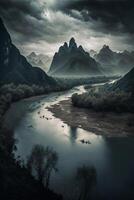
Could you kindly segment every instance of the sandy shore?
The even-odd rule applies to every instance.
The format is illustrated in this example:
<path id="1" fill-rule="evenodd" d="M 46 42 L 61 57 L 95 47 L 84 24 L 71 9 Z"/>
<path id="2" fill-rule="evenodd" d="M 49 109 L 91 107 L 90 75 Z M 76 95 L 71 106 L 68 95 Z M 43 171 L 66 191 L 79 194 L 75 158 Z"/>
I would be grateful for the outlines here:
<path id="1" fill-rule="evenodd" d="M 52 112 L 55 117 L 59 118 L 70 126 L 75 127 L 84 128 L 82 129 L 87 130 L 96 134 L 103 135 L 107 137 L 123 137 L 131 135 L 134 135 L 134 122 L 133 124 L 134 118 L 134 114 L 124 113 L 107 113 L 97 112 L 90 110 L 81 108 L 77 108 L 73 106 L 72 105 L 70 98 L 69 100 L 65 100 L 60 102 L 59 103 L 47 108 L 48 110 Z"/>

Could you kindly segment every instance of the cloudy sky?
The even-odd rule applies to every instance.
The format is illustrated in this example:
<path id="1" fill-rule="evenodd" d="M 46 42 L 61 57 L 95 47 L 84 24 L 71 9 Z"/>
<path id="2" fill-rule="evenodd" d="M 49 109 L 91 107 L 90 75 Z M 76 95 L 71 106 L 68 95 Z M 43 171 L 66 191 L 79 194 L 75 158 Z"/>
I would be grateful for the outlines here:
<path id="1" fill-rule="evenodd" d="M 16 45 L 21 51 L 25 55 L 33 51 L 40 53 L 47 54 L 52 56 L 54 53 L 64 41 L 69 41 L 70 37 L 75 37 L 77 43 L 82 45 L 88 51 L 91 49 L 98 50 L 105 44 L 109 45 L 113 50 L 120 51 L 126 49 L 133 50 L 134 40 L 134 0 L 0 0 L 0 14 L 4 21 L 6 26 L 10 33 L 13 41 Z"/>

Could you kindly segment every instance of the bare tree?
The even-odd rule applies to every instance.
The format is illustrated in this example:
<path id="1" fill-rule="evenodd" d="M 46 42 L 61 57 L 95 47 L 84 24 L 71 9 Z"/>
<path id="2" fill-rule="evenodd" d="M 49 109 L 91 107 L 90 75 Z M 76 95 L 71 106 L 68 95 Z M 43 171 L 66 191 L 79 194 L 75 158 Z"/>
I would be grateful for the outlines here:
<path id="1" fill-rule="evenodd" d="M 56 165 L 57 165 L 58 160 L 58 156 L 56 152 L 52 149 L 48 147 L 46 148 L 45 148 L 41 145 L 35 145 L 32 150 L 31 154 L 28 158 L 27 162 L 27 166 L 31 173 L 36 176 L 39 181 L 43 184 L 44 184 L 47 189 L 49 187 L 50 179 L 52 172 L 53 171 L 57 171 Z"/>

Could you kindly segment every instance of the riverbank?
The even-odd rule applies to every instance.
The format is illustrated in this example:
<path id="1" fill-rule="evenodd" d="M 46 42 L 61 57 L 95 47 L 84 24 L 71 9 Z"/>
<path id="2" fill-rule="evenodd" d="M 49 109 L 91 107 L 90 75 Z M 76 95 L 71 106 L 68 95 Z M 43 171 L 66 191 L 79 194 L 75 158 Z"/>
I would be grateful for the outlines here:
<path id="1" fill-rule="evenodd" d="M 78 127 L 83 129 L 94 133 L 98 135 L 102 135 L 108 137 L 124 137 L 132 135 L 134 135 L 134 127 L 133 122 L 134 118 L 134 114 L 127 113 L 123 113 L 103 112 L 97 112 L 90 110 L 87 109 L 74 107 L 72 104 L 71 99 L 61 101 L 57 104 L 52 105 L 52 106 L 47 108 L 48 110 L 52 112 L 55 117 L 60 119 L 67 124 L 72 127 Z"/>
<path id="2" fill-rule="evenodd" d="M 16 160 L 13 153 L 16 149 L 16 141 L 14 138 L 14 127 L 21 118 L 29 108 L 29 103 L 38 99 L 40 99 L 45 96 L 44 95 L 40 97 L 32 97 L 28 99 L 24 99 L 25 102 L 21 108 L 21 112 L 18 112 L 17 106 L 14 113 L 10 112 L 10 109 L 16 104 L 20 103 L 21 96 L 19 96 L 19 92 L 17 92 L 14 88 L 13 92 L 9 91 L 7 93 L 4 87 L 3 94 L 1 90 L 0 93 L 0 198 L 3 199 L 7 199 L 22 200 L 26 199 L 41 200 L 45 199 L 54 200 L 60 200 L 62 199 L 61 195 L 59 195 L 50 190 L 46 189 L 42 184 L 33 177 L 23 164 L 23 161 L 19 158 Z M 8 120 L 4 124 L 4 122 L 6 115 Z M 33 95 L 25 95 L 22 97 L 28 97 Z M 18 100 L 18 102 L 13 103 L 13 102 Z M 18 94 L 17 99 L 16 98 L 16 94 L 17 96 Z"/>

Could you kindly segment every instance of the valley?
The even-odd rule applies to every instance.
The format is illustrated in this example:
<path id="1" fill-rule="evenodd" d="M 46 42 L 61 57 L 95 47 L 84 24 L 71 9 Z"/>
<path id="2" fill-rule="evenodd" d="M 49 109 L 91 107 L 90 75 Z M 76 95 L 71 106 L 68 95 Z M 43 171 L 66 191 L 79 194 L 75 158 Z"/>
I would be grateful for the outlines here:
<path id="1" fill-rule="evenodd" d="M 31 31 L 29 31 L 34 19 L 34 26 L 37 21 L 35 15 L 27 15 L 31 21 L 25 32 L 28 33 L 26 37 L 30 45 L 27 46 L 22 35 L 14 37 L 14 31 L 9 34 L 11 26 L 6 27 L 4 23 L 5 21 L 9 25 L 4 17 L 4 21 L 0 17 L 0 160 L 0 198 L 4 199 L 25 200 L 23 199 L 44 200 L 90 200 L 124 200 L 133 199 L 134 195 L 134 176 L 133 174 L 134 162 L 132 155 L 134 148 L 134 52 L 131 47 L 129 50 L 124 50 L 125 44 L 121 49 L 112 50 L 109 45 L 104 45 L 100 50 L 88 49 L 99 44 L 94 39 L 94 44 L 88 44 L 88 38 L 91 42 L 93 38 L 89 35 L 81 34 L 87 39 L 78 39 L 75 26 L 74 37 L 70 30 L 69 36 L 63 37 L 64 33 L 57 34 L 58 29 L 52 38 L 50 33 L 45 39 L 45 34 L 38 40 L 41 33 L 44 29 L 49 27 L 49 33 L 55 31 L 53 22 L 58 15 L 58 24 L 63 20 L 60 12 L 54 11 L 57 15 L 54 17 L 50 12 L 45 13 L 44 9 L 45 3 L 42 7 L 43 14 L 38 18 L 40 26 L 35 37 L 31 39 Z M 75 16 L 79 25 L 81 19 L 87 18 L 88 12 L 82 14 L 71 9 L 71 13 L 66 14 L 71 20 L 70 25 L 75 22 L 71 19 Z M 101 36 L 99 47 L 105 42 L 109 42 Z M 28 2 L 31 7 L 34 2 L 25 1 L 26 6 Z M 23 2 L 19 5 L 20 11 L 23 7 Z M 25 12 L 32 10 L 25 6 Z M 18 38 L 21 36 L 21 41 L 18 45 Z M 44 17 L 48 18 L 43 22 Z M 34 33 L 35 25 L 32 31 Z M 55 40 L 57 36 L 58 42 Z"/>
<path id="2" fill-rule="evenodd" d="M 58 168 L 58 172 L 52 175 L 50 183 L 50 188 L 59 193 L 62 194 L 65 199 L 71 198 L 73 192 L 75 196 L 75 181 L 74 176 L 76 171 L 79 166 L 87 165 L 88 164 L 94 166 L 97 172 L 97 186 L 98 190 L 92 193 L 93 199 L 100 198 L 116 199 L 120 197 L 121 198 L 131 192 L 131 187 L 127 187 L 125 185 L 125 179 L 133 176 L 129 174 L 129 167 L 126 163 L 129 161 L 133 147 L 134 142 L 133 135 L 133 129 L 128 129 L 124 130 L 125 124 L 120 126 L 119 120 L 123 124 L 128 116 L 129 115 L 120 115 L 97 113 L 96 114 L 92 112 L 71 107 L 70 100 L 73 93 L 81 94 L 85 91 L 84 86 L 79 86 L 69 91 L 58 93 L 53 93 L 45 96 L 27 99 L 21 101 L 13 104 L 5 116 L 5 125 L 13 129 L 15 135 L 17 151 L 14 152 L 16 159 L 19 157 L 22 160 L 26 161 L 27 157 L 30 153 L 32 148 L 35 144 L 42 144 L 44 147 L 49 146 L 54 149 L 55 149 L 59 157 Z M 17 114 L 13 118 L 13 113 L 17 110 Z M 86 144 L 81 141 L 89 141 L 89 144 Z M 131 166 L 134 166 L 133 160 L 131 160 Z M 120 166 L 124 166 L 120 172 Z M 128 184 L 132 184 L 131 179 Z M 110 165 L 111 161 L 114 165 Z M 118 193 L 116 189 L 118 186 Z M 109 178 L 107 180 L 107 174 Z M 124 185 L 126 189 L 124 190 Z M 118 148 L 120 144 L 120 148 Z"/>

